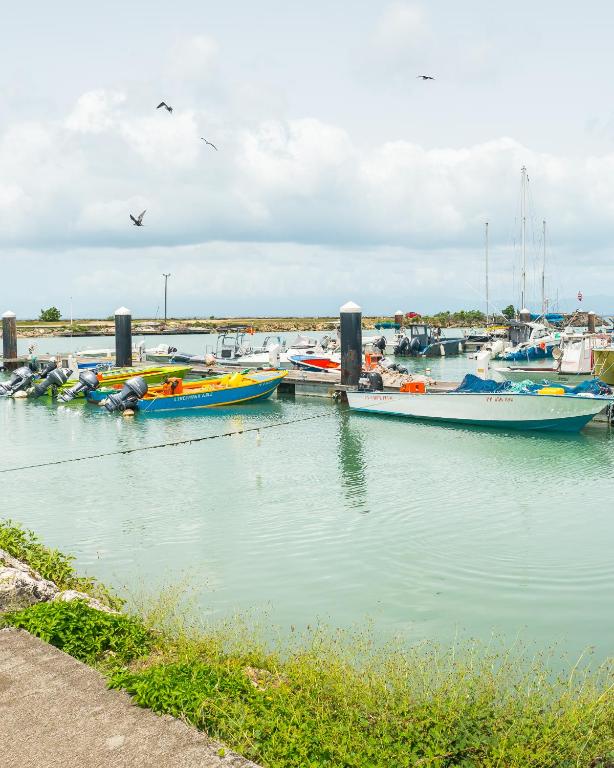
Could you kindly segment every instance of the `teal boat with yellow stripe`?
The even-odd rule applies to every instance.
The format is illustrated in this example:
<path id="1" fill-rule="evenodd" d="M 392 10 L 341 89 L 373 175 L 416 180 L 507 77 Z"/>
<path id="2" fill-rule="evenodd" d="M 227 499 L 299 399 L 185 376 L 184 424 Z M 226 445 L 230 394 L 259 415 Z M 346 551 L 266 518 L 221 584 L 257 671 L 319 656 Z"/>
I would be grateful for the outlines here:
<path id="1" fill-rule="evenodd" d="M 263 400 L 271 396 L 288 372 L 284 370 L 260 370 L 244 373 L 235 373 L 199 381 L 186 382 L 180 379 L 172 378 L 160 386 L 145 386 L 134 377 L 121 388 L 101 388 L 91 392 L 87 396 L 90 402 L 100 403 L 104 401 L 108 410 L 124 410 L 124 406 L 135 407 L 141 412 L 148 413 L 189 409 L 230 406 Z"/>

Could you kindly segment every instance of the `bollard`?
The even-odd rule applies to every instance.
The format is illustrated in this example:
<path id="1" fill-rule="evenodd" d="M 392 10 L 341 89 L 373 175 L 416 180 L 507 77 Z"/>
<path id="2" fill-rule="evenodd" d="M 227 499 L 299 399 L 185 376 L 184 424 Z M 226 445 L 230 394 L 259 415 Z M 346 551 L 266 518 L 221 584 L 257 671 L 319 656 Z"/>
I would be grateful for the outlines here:
<path id="1" fill-rule="evenodd" d="M 522 322 L 526 322 L 524 323 L 530 322 L 531 318 L 531 311 L 526 308 L 522 308 L 519 313 L 519 320 Z"/>
<path id="2" fill-rule="evenodd" d="M 587 327 L 589 333 L 596 333 L 596 317 L 595 312 L 589 311 L 587 315 L 587 323 L 588 329 Z"/>
<path id="3" fill-rule="evenodd" d="M 132 332 L 131 325 L 132 319 L 130 310 L 124 307 L 121 307 L 115 311 L 115 331 L 116 365 L 119 367 L 127 367 L 132 366 Z"/>
<path id="4" fill-rule="evenodd" d="M 341 385 L 357 386 L 362 370 L 362 331 L 361 327 L 362 319 L 361 308 L 353 302 L 349 302 L 340 308 L 341 359 Z"/>
<path id="5" fill-rule="evenodd" d="M 16 314 L 11 311 L 7 311 L 2 316 L 3 350 L 3 357 L 7 370 L 16 364 L 17 352 Z M 8 364 L 7 361 L 14 361 Z"/>

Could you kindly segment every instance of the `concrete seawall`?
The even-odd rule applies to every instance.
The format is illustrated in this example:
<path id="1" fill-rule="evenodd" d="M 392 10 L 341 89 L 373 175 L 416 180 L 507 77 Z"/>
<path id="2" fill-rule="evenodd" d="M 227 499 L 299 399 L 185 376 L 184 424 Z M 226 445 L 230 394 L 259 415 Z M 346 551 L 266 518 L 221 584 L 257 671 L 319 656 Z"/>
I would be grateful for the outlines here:
<path id="1" fill-rule="evenodd" d="M 160 716 L 134 705 L 127 694 L 108 689 L 101 673 L 21 630 L 0 629 L 0 752 L 2 765 L 24 768 L 220 768 L 259 768 L 255 764 L 226 749 L 220 757 L 221 744 L 212 741 L 199 731 L 169 716 Z"/>

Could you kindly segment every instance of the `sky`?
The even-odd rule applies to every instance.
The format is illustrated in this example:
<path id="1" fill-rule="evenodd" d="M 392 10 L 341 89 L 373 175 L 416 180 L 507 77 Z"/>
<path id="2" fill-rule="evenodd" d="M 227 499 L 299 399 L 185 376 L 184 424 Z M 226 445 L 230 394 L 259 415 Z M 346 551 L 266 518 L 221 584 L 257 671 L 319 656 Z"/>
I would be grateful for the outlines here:
<path id="1" fill-rule="evenodd" d="M 52 4 L 25 0 L 4 10 L 0 113 L 0 309 L 35 318 L 43 306 L 58 305 L 65 317 L 106 317 L 123 304 L 142 317 L 162 313 L 164 273 L 169 273 L 169 315 L 334 315 L 348 299 L 359 303 L 366 314 L 485 307 L 484 223 L 488 222 L 490 303 L 497 308 L 520 301 L 520 168 L 528 167 L 527 244 L 527 305 L 541 307 L 542 221 L 546 220 L 546 293 L 552 308 L 573 309 L 581 290 L 585 309 L 614 312 L 614 157 L 613 4 L 595 0 L 589 4 L 436 0 L 417 2 L 364 0 L 225 2 L 138 0 L 94 4 L 65 0 Z M 128 216 L 145 210 L 144 227 L 133 227 Z M 154 108 L 162 99 L 174 107 L 173 114 Z M 437 78 L 423 83 L 419 73 Z"/>

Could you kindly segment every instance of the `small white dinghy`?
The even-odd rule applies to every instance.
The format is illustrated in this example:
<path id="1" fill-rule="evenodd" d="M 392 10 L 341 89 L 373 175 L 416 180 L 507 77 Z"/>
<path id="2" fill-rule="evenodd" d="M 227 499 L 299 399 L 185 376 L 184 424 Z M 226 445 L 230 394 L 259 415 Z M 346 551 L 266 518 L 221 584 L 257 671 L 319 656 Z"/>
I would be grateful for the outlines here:
<path id="1" fill-rule="evenodd" d="M 451 423 L 518 430 L 546 430 L 568 432 L 578 432 L 600 412 L 613 402 L 612 397 L 606 394 L 595 394 L 589 391 L 572 393 L 556 387 L 541 387 L 532 391 L 518 392 L 506 391 L 505 386 L 493 381 L 483 381 L 469 374 L 457 390 L 419 393 L 358 390 L 346 392 L 351 410 Z M 489 385 L 492 391 L 484 391 L 484 385 Z M 469 391 L 474 385 L 477 391 Z"/>

